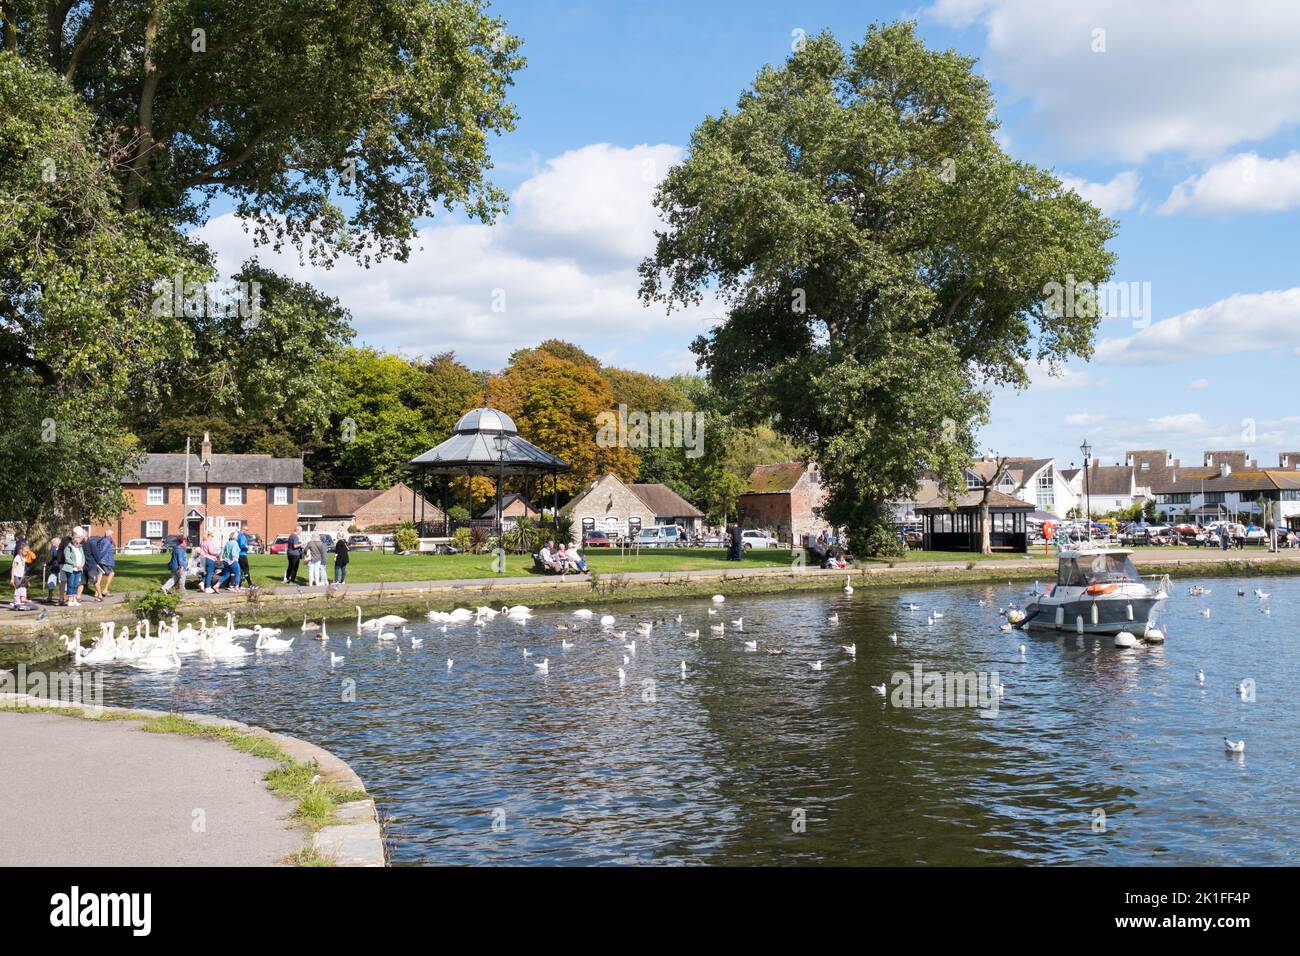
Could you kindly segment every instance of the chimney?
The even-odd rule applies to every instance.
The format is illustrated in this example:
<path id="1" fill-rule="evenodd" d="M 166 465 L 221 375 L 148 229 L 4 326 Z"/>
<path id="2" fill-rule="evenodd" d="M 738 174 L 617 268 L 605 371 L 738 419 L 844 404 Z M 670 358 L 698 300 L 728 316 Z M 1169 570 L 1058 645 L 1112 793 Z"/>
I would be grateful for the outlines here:
<path id="1" fill-rule="evenodd" d="M 211 462 L 212 448 L 209 432 L 205 431 L 203 437 L 201 448 L 201 453 L 200 458 L 201 462 Z"/>
<path id="2" fill-rule="evenodd" d="M 1228 477 L 1231 473 L 1231 465 L 1225 462 L 1221 462 L 1219 467 L 1220 477 Z"/>

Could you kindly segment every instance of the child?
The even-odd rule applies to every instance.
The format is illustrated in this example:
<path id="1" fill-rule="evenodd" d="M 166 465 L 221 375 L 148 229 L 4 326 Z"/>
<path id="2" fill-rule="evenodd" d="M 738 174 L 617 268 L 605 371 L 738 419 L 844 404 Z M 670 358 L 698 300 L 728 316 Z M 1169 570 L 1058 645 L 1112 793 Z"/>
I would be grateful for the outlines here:
<path id="1" fill-rule="evenodd" d="M 27 569 L 28 563 L 36 557 L 23 544 L 15 550 L 11 573 L 14 590 L 11 607 L 16 610 L 21 609 L 26 605 L 28 584 Z"/>

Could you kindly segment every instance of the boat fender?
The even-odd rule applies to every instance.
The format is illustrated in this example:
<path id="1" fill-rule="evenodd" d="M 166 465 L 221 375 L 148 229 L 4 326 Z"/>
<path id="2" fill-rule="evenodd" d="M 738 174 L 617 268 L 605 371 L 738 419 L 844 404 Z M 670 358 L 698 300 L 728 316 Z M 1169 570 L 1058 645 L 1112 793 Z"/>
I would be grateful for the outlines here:
<path id="1" fill-rule="evenodd" d="M 1121 631 L 1115 637 L 1114 646 L 1122 648 L 1129 648 L 1136 647 L 1140 641 L 1131 633 L 1127 631 Z"/>
<path id="2" fill-rule="evenodd" d="M 1023 622 L 1026 616 L 1024 611 L 1017 609 L 1007 611 L 1006 617 L 1008 622 L 1014 625 Z"/>
<path id="3" fill-rule="evenodd" d="M 1148 643 L 1157 644 L 1161 644 L 1165 642 L 1165 636 L 1162 630 L 1158 628 L 1150 628 L 1144 633 L 1144 638 Z"/>

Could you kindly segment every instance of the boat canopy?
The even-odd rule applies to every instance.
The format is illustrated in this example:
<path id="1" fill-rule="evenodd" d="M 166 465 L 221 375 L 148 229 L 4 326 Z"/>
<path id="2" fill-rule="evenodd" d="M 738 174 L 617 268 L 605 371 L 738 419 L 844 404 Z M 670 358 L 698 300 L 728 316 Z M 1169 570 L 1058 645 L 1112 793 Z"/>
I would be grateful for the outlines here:
<path id="1" fill-rule="evenodd" d="M 1058 585 L 1084 587 L 1095 584 L 1141 583 L 1141 578 L 1130 557 L 1132 552 L 1123 550 L 1062 552 L 1058 566 Z"/>

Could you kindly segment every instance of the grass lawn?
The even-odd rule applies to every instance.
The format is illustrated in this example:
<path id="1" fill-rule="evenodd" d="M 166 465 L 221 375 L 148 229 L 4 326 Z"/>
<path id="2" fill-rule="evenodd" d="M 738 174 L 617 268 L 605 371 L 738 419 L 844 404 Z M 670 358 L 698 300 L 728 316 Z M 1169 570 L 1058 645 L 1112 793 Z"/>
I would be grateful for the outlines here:
<path id="1" fill-rule="evenodd" d="M 590 567 L 596 574 L 698 570 L 724 570 L 742 567 L 789 567 L 792 561 L 790 550 L 750 550 L 741 564 L 726 562 L 724 549 L 646 549 L 637 554 L 610 549 L 588 549 L 584 553 Z M 348 567 L 348 582 L 366 583 L 496 577 L 492 555 L 405 555 L 377 552 L 353 552 Z M 166 555 L 118 555 L 114 592 L 146 590 L 160 586 L 168 576 Z M 279 585 L 286 568 L 284 556 L 252 555 L 249 560 L 254 582 L 260 585 Z M 508 555 L 504 576 L 522 576 L 534 573 L 531 555 Z M 0 594 L 9 596 L 8 575 L 9 560 L 0 565 Z M 44 590 L 34 578 L 29 593 L 32 598 L 43 598 Z M 306 583 L 306 565 L 302 563 L 299 572 L 299 583 Z M 332 579 L 333 564 L 332 559 L 326 567 Z"/>

